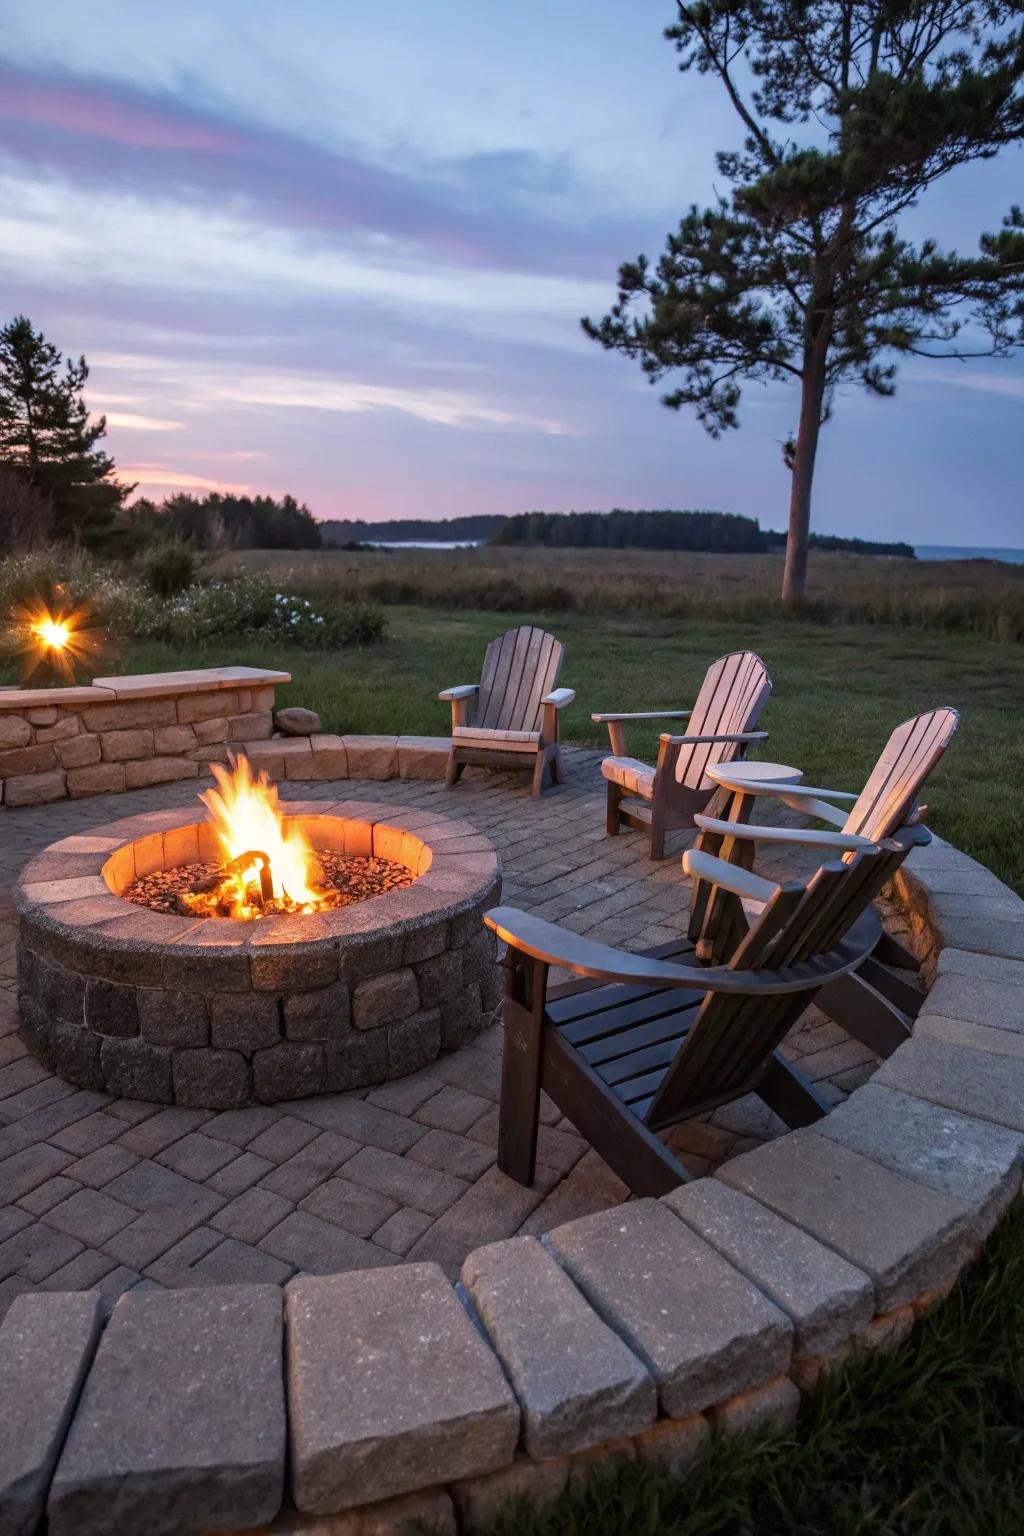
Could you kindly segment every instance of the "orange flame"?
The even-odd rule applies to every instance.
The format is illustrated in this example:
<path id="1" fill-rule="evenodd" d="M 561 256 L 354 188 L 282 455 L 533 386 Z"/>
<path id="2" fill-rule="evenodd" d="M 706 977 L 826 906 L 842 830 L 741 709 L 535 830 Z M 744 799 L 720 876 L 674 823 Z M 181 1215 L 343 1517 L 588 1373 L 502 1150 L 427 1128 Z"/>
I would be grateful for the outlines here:
<path id="1" fill-rule="evenodd" d="M 277 789 L 262 771 L 254 778 L 249 760 L 244 756 L 233 762 L 230 772 L 218 763 L 210 765 L 219 787 L 200 794 L 217 832 L 226 864 L 256 849 L 267 856 L 272 878 L 275 911 L 311 912 L 332 904 L 330 896 L 317 888 L 320 871 L 313 851 L 300 831 L 286 827 L 279 806 Z M 185 900 L 195 912 L 220 911 L 228 904 L 231 917 L 249 919 L 261 916 L 265 910 L 260 899 L 259 863 L 255 861 L 238 871 L 227 873 L 212 893 L 196 893 Z"/>

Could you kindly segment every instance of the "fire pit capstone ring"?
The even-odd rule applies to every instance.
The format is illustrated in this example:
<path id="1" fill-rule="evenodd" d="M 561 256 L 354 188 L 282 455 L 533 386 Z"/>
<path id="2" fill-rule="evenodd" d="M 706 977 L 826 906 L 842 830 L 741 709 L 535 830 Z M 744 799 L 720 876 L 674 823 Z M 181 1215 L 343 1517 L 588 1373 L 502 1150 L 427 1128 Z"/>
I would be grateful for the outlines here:
<path id="1" fill-rule="evenodd" d="M 54 843 L 25 867 L 14 891 L 19 914 L 18 983 L 22 1034 L 34 1054 L 55 1074 L 78 1087 L 154 1102 L 221 1110 L 364 1087 L 409 1074 L 479 1033 L 501 999 L 494 937 L 481 923 L 482 912 L 499 900 L 501 885 L 497 851 L 470 823 L 382 803 L 283 803 L 283 813 L 316 849 L 387 859 L 405 866 L 415 877 L 409 886 L 326 912 L 270 914 L 253 921 L 172 916 L 126 901 L 119 893 L 148 873 L 219 856 L 202 806 L 132 817 Z"/>

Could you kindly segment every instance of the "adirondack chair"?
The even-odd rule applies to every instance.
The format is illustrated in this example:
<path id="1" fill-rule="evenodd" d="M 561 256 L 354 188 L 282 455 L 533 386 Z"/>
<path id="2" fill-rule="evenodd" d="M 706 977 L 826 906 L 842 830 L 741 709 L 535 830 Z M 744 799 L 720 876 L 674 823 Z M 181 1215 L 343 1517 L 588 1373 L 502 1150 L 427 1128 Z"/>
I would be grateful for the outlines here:
<path id="1" fill-rule="evenodd" d="M 608 725 L 612 754 L 602 762 L 602 774 L 607 782 L 607 834 L 616 836 L 623 824 L 648 831 L 651 858 L 663 859 L 665 832 L 694 828 L 694 818 L 720 790 L 707 776 L 707 768 L 743 757 L 749 745 L 767 739 L 767 733 L 754 729 L 771 693 L 772 683 L 762 659 L 752 652 L 735 652 L 720 658 L 709 668 L 692 711 L 662 711 L 621 714 L 594 713 L 592 720 Z M 688 719 L 686 735 L 661 734 L 657 764 L 653 767 L 626 754 L 624 727 L 630 721 Z"/>
<path id="2" fill-rule="evenodd" d="M 575 699 L 574 690 L 556 687 L 565 649 L 552 634 L 525 624 L 492 641 L 486 651 L 480 683 L 445 689 L 437 698 L 452 705 L 452 739 L 446 775 L 446 787 L 453 788 L 467 765 L 533 770 L 532 795 L 540 795 L 546 772 L 554 783 L 564 783 L 564 769 L 559 748 L 559 711 Z"/>
<path id="3" fill-rule="evenodd" d="M 931 839 L 923 820 L 928 808 L 917 803 L 922 788 L 952 740 L 960 719 L 956 709 L 943 707 L 913 717 L 895 728 L 859 795 L 795 784 L 751 783 L 743 789 L 744 813 L 749 814 L 754 798 L 772 796 L 790 808 L 838 829 L 830 831 L 757 825 L 699 815 L 695 819 L 700 830 L 695 851 L 717 856 L 752 870 L 756 845 L 783 847 L 803 844 L 832 850 L 849 862 L 868 844 L 887 838 L 900 825 L 911 826 L 918 844 Z M 917 958 L 883 930 L 875 950 L 856 971 L 824 989 L 817 1003 L 830 1017 L 880 1055 L 887 1056 L 909 1036 L 923 998 L 916 988 L 886 969 L 886 965 L 917 971 Z M 689 933 L 703 959 L 721 961 L 740 943 L 760 908 L 756 897 L 742 897 L 703 876 L 698 865 L 695 871 Z M 852 806 L 845 815 L 832 801 Z"/>
<path id="4" fill-rule="evenodd" d="M 682 940 L 645 956 L 610 948 L 507 906 L 485 913 L 485 922 L 508 944 L 498 1151 L 498 1168 L 524 1185 L 534 1182 L 542 1088 L 636 1195 L 661 1195 L 689 1178 L 657 1132 L 754 1092 L 792 1127 L 808 1125 L 826 1115 L 829 1104 L 777 1049 L 785 1036 L 824 987 L 854 970 L 872 951 L 881 927 L 872 899 L 900 865 L 913 842 L 913 829 L 902 828 L 895 836 L 860 852 L 852 861 L 825 863 L 809 880 L 777 885 L 710 855 L 689 851 L 683 867 L 764 903 L 760 913 L 726 965 L 704 966 Z M 547 989 L 550 966 L 564 967 L 586 980 Z"/>

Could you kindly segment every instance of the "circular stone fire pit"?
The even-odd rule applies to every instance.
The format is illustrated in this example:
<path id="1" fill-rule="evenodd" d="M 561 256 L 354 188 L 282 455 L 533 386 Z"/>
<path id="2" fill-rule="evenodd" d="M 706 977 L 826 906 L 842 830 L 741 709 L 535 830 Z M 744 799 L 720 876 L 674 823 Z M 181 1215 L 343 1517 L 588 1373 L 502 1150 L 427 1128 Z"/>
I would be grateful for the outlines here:
<path id="1" fill-rule="evenodd" d="M 37 1058 L 75 1086 L 151 1101 L 222 1110 L 368 1086 L 412 1072 L 477 1034 L 501 998 L 494 938 L 480 917 L 500 897 L 500 874 L 494 846 L 468 823 L 426 812 L 352 801 L 283 803 L 285 820 L 302 831 L 313 849 L 392 860 L 415 875 L 411 885 L 322 913 L 268 915 L 255 921 L 173 916 L 128 901 L 120 894 L 145 874 L 219 857 L 203 807 L 131 817 L 53 844 L 26 867 L 17 883 L 19 1000 L 22 1034 Z"/>

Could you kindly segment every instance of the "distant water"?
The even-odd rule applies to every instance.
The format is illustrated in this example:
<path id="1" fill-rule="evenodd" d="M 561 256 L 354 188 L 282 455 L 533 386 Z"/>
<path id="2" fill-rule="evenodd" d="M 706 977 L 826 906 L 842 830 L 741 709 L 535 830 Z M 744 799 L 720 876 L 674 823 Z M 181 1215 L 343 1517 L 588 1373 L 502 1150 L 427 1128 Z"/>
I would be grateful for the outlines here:
<path id="1" fill-rule="evenodd" d="M 1015 564 L 1024 564 L 1024 549 L 917 545 L 914 550 L 918 558 L 925 560 L 955 560 L 986 559 Z M 450 550 L 476 548 L 483 544 L 481 540 L 414 540 L 382 540 L 366 541 L 372 548 L 389 549 L 419 549 Z"/>
<path id="2" fill-rule="evenodd" d="M 449 550 L 478 547 L 483 541 L 475 540 L 440 541 L 422 540 L 396 540 L 394 541 L 366 541 L 372 548 L 389 549 L 424 549 Z"/>
<path id="3" fill-rule="evenodd" d="M 931 546 L 916 545 L 915 550 L 917 558 L 925 560 L 958 560 L 985 559 L 1014 564 L 1024 564 L 1024 549 L 991 548 L 981 547 Z"/>

